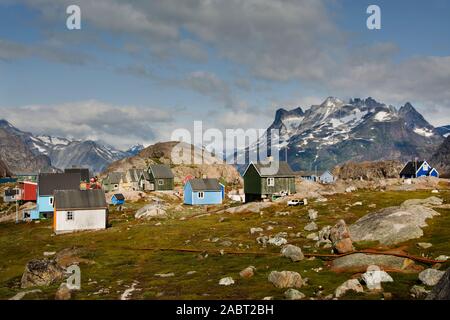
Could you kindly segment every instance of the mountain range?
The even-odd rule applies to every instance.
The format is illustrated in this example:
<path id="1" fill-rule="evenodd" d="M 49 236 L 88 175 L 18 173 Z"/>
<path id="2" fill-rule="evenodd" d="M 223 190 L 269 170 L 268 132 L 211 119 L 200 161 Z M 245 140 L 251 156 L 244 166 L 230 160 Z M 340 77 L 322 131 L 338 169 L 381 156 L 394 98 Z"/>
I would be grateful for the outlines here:
<path id="1" fill-rule="evenodd" d="M 280 152 L 280 158 L 285 159 L 287 153 L 287 159 L 294 170 L 320 170 L 331 169 L 337 165 L 351 160 L 355 162 L 381 160 L 395 160 L 406 161 L 417 157 L 421 159 L 429 158 L 443 141 L 447 130 L 450 126 L 437 128 L 428 123 L 422 115 L 409 103 L 397 108 L 377 101 L 370 97 L 366 99 L 355 98 L 346 102 L 334 97 L 329 97 L 319 105 L 313 105 L 305 111 L 300 107 L 290 110 L 281 108 L 276 111 L 274 121 L 268 129 L 278 129 L 280 141 L 277 147 Z"/>
<path id="2" fill-rule="evenodd" d="M 88 167 L 94 173 L 98 173 L 102 171 L 111 163 L 117 160 L 137 154 L 144 147 L 141 145 L 136 145 L 126 151 L 120 151 L 109 145 L 100 141 L 84 140 L 77 140 L 58 137 L 54 137 L 47 135 L 34 135 L 29 132 L 21 131 L 5 120 L 0 120 L 0 143 L 1 147 L 0 156 L 12 172 L 24 171 L 36 171 L 56 169 L 62 170 L 72 166 Z"/>

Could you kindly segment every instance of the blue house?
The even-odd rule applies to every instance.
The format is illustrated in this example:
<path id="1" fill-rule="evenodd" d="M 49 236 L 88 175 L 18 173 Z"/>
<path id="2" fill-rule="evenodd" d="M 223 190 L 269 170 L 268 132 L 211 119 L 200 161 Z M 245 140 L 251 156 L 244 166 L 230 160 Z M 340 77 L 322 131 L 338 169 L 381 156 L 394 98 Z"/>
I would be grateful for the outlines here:
<path id="1" fill-rule="evenodd" d="M 57 190 L 79 190 L 81 179 L 80 173 L 41 173 L 38 177 L 37 204 L 36 209 L 30 212 L 30 218 L 33 220 L 52 217 L 54 210 L 54 192 Z"/>
<path id="2" fill-rule="evenodd" d="M 400 172 L 400 178 L 416 178 L 420 177 L 427 176 L 439 177 L 439 173 L 436 169 L 432 167 L 424 160 L 425 161 L 409 161 Z"/>
<path id="3" fill-rule="evenodd" d="M 225 194 L 225 187 L 216 179 L 192 179 L 185 183 L 184 190 L 184 204 L 195 205 L 206 205 L 221 204 L 224 198 Z"/>
<path id="4" fill-rule="evenodd" d="M 114 206 L 123 205 L 125 202 L 125 198 L 123 194 L 119 193 L 118 194 L 114 194 L 111 198 L 111 204 L 116 205 Z"/>

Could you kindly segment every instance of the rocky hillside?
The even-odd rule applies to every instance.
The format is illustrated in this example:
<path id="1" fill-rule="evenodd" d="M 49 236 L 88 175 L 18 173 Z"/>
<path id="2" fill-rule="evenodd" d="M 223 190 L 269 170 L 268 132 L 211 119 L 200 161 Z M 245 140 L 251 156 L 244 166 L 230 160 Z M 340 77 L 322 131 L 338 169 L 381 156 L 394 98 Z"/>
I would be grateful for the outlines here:
<path id="1" fill-rule="evenodd" d="M 280 143 L 277 147 L 280 151 L 280 157 L 284 159 L 286 147 L 289 161 L 294 170 L 330 169 L 337 165 L 351 160 L 356 162 L 395 159 L 403 162 L 414 157 L 427 158 L 444 139 L 443 135 L 427 122 L 421 114 L 408 102 L 399 109 L 379 102 L 371 98 L 363 99 L 352 99 L 346 102 L 330 96 L 321 105 L 314 105 L 305 111 L 301 107 L 288 111 L 280 108 L 276 113 L 274 122 L 268 129 L 280 129 Z"/>
<path id="2" fill-rule="evenodd" d="M 0 178 L 8 177 L 11 176 L 11 173 L 5 162 L 3 162 L 0 158 Z"/>
<path id="3" fill-rule="evenodd" d="M 442 178 L 443 177 L 450 178 L 450 136 L 448 136 L 444 142 L 439 146 L 431 159 L 430 163 L 437 168 Z"/>
<path id="4" fill-rule="evenodd" d="M 88 167 L 92 172 L 97 173 L 103 171 L 110 163 L 131 155 L 138 151 L 141 146 L 134 146 L 129 152 L 125 152 L 118 150 L 111 146 L 101 142 L 88 140 L 73 140 L 45 135 L 36 136 L 31 133 L 22 131 L 16 128 L 5 120 L 0 120 L 0 128 L 8 133 L 10 137 L 14 137 L 15 141 L 21 140 L 21 143 L 32 153 L 34 157 L 44 157 L 50 159 L 51 165 L 54 167 L 62 170 L 68 167 L 74 166 Z M 38 164 L 37 169 L 41 168 Z"/>
<path id="5" fill-rule="evenodd" d="M 50 168 L 51 164 L 50 160 L 47 156 L 34 154 L 27 144 L 18 136 L 11 133 L 11 132 L 0 127 L 0 157 L 7 166 L 12 172 L 37 172 L 40 170 L 46 170 Z"/>
<path id="6" fill-rule="evenodd" d="M 157 143 L 144 149 L 135 156 L 129 157 L 112 163 L 102 174 L 103 177 L 109 172 L 119 171 L 123 172 L 133 167 L 140 168 L 147 168 L 150 164 L 161 163 L 167 164 L 171 166 L 175 176 L 175 183 L 180 183 L 186 176 L 191 175 L 200 178 L 204 176 L 211 178 L 223 178 L 228 184 L 242 184 L 242 180 L 237 170 L 231 165 L 226 164 L 197 148 L 190 146 L 193 153 L 192 156 L 203 157 L 203 164 L 180 164 L 182 165 L 173 164 L 172 157 L 172 150 L 179 142 L 172 141 L 168 142 Z"/>
<path id="7" fill-rule="evenodd" d="M 405 163 L 399 161 L 393 160 L 389 160 L 387 161 L 361 162 L 359 163 L 352 162 L 348 162 L 336 167 L 332 172 L 340 179 L 348 180 L 351 179 L 356 180 L 361 178 L 365 180 L 373 180 L 389 178 L 399 178 L 399 173 L 403 167 Z"/>

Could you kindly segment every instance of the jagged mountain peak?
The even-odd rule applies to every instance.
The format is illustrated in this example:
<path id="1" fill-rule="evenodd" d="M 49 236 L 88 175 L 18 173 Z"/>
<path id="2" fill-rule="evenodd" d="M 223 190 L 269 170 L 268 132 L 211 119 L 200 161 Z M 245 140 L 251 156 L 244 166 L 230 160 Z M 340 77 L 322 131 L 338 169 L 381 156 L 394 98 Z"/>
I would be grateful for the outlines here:
<path id="1" fill-rule="evenodd" d="M 328 107 L 333 107 L 340 106 L 344 105 L 344 102 L 338 98 L 333 96 L 328 96 L 325 101 L 321 104 L 321 106 Z"/>

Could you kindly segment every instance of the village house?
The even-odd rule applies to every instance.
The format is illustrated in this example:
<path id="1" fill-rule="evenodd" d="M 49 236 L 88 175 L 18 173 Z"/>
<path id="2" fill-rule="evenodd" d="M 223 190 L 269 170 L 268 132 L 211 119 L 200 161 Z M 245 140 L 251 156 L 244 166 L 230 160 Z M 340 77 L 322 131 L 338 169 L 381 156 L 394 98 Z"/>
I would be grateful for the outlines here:
<path id="1" fill-rule="evenodd" d="M 88 183 L 90 180 L 90 173 L 88 168 L 82 168 L 73 167 L 69 168 L 64 169 L 64 173 L 79 173 L 80 175 L 80 182 Z"/>
<path id="2" fill-rule="evenodd" d="M 174 190 L 174 175 L 170 167 L 166 165 L 162 164 L 156 164 L 154 165 L 150 165 L 147 171 L 142 174 L 140 183 L 141 187 L 141 190 L 159 191 L 170 190 Z"/>
<path id="3" fill-rule="evenodd" d="M 263 169 L 269 166 L 258 163 L 250 163 L 243 174 L 244 182 L 245 201 L 248 202 L 279 196 L 287 195 L 295 193 L 295 174 L 287 162 L 283 161 L 277 163 L 278 168 L 274 174 L 264 174 Z"/>
<path id="4" fill-rule="evenodd" d="M 104 180 L 103 178 L 102 185 L 103 189 L 105 192 L 109 192 L 118 191 L 119 189 L 119 185 L 120 185 L 123 173 L 121 172 L 110 172 Z"/>
<path id="5" fill-rule="evenodd" d="M 128 191 L 136 191 L 140 190 L 140 186 L 139 184 L 140 178 L 144 171 L 143 169 L 139 169 L 133 168 L 128 170 L 122 175 L 121 180 L 119 184 L 119 190 Z"/>
<path id="6" fill-rule="evenodd" d="M 97 190 L 59 190 L 54 193 L 54 202 L 55 206 L 53 220 L 53 228 L 56 233 L 62 233 L 86 230 L 98 230 L 105 229 L 107 225 L 107 218 L 108 208 L 105 197 L 104 191 L 96 189 Z"/>
<path id="7" fill-rule="evenodd" d="M 54 211 L 54 192 L 57 190 L 80 190 L 80 173 L 40 173 L 38 179 L 38 184 L 37 205 L 36 210 L 31 212 L 31 219 L 49 218 L 53 215 Z"/>
<path id="8" fill-rule="evenodd" d="M 206 178 L 208 179 L 192 179 L 186 182 L 184 186 L 184 204 L 195 205 L 208 205 L 221 204 L 224 198 L 225 193 L 225 189 L 224 185 L 220 183 L 218 179 Z"/>
<path id="9" fill-rule="evenodd" d="M 335 182 L 335 177 L 331 172 L 327 170 L 328 171 L 324 171 L 319 177 L 320 184 L 321 183 L 326 184 L 330 184 Z"/>
<path id="10" fill-rule="evenodd" d="M 429 165 L 426 160 L 420 161 L 419 161 L 413 160 L 415 161 L 410 161 L 406 163 L 406 164 L 400 172 L 399 176 L 402 178 L 408 179 L 413 178 L 417 178 L 425 176 L 439 177 L 439 172 L 434 168 Z"/>
<path id="11" fill-rule="evenodd" d="M 115 206 L 123 205 L 125 202 L 125 198 L 123 194 L 119 193 L 115 194 L 111 197 L 111 204 Z"/>
<path id="12" fill-rule="evenodd" d="M 294 173 L 303 180 L 315 182 L 317 182 L 319 181 L 319 177 L 315 171 L 299 171 Z"/>
<path id="13" fill-rule="evenodd" d="M 19 188 L 8 188 L 4 190 L 3 198 L 3 202 L 5 203 L 9 203 L 13 202 L 18 201 L 21 199 L 21 189 Z"/>

